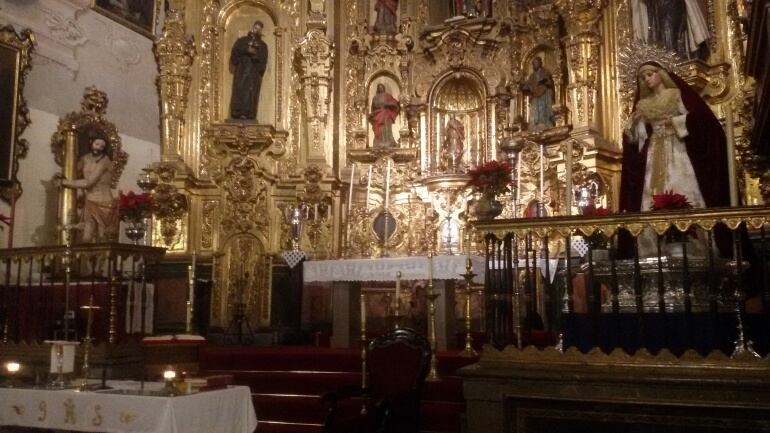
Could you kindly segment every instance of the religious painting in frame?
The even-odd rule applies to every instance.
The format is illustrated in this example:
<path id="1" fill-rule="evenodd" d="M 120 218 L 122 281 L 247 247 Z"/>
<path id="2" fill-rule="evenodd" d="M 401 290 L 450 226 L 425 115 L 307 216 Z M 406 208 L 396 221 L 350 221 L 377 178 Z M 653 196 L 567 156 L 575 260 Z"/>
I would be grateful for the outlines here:
<path id="1" fill-rule="evenodd" d="M 154 36 L 156 18 L 161 0 L 94 0 L 92 8 L 98 12 L 139 33 L 151 38 Z"/>
<path id="2" fill-rule="evenodd" d="M 21 186 L 17 179 L 18 166 L 18 159 L 27 155 L 28 143 L 21 136 L 26 127 L 30 122 L 28 110 L 23 94 L 25 80 L 31 66 L 31 55 L 34 43 L 34 37 L 28 29 L 18 33 L 11 26 L 0 27 L 0 198 L 10 202 L 12 196 L 18 197 L 21 193 Z"/>

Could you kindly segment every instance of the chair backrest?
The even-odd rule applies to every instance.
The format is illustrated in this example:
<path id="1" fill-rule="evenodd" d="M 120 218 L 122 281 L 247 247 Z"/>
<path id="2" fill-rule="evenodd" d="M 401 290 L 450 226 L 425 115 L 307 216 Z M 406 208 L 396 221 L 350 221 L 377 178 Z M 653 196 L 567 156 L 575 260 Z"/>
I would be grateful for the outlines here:
<path id="1" fill-rule="evenodd" d="M 370 394 L 373 399 L 384 399 L 394 401 L 403 400 L 419 402 L 423 385 L 429 369 L 431 354 L 430 344 L 426 338 L 409 328 L 401 328 L 392 330 L 378 337 L 370 343 L 367 359 L 367 364 L 369 372 L 369 384 Z"/>

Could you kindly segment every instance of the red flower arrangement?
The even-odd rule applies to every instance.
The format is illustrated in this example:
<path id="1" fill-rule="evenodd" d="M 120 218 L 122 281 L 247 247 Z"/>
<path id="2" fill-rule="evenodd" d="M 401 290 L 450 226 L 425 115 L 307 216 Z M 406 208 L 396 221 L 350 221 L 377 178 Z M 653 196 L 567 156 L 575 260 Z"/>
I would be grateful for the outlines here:
<path id="1" fill-rule="evenodd" d="M 653 194 L 653 201 L 650 208 L 652 210 L 675 210 L 692 209 L 693 207 L 686 196 L 681 194 L 675 193 L 672 191 L 664 191 L 664 194 Z"/>
<path id="2" fill-rule="evenodd" d="M 582 215 L 585 216 L 596 217 L 600 217 L 612 215 L 612 212 L 608 209 L 604 207 L 598 207 L 590 206 L 585 208 Z"/>
<path id="3" fill-rule="evenodd" d="M 679 210 L 692 209 L 693 207 L 686 196 L 672 191 L 664 191 L 664 194 L 654 194 L 652 203 L 650 209 L 654 211 L 669 210 Z M 691 227 L 683 233 L 673 226 L 667 230 L 665 235 L 668 242 L 686 242 L 688 237 L 698 238 L 695 227 Z"/>
<path id="4" fill-rule="evenodd" d="M 509 186 L 512 182 L 511 171 L 512 167 L 507 161 L 499 162 L 495 160 L 486 163 L 473 169 L 468 170 L 468 174 L 470 178 L 466 185 L 470 187 L 476 192 L 488 192 L 496 195 L 505 193 L 509 191 Z"/>
<path id="5" fill-rule="evenodd" d="M 120 220 L 125 221 L 138 221 L 148 216 L 153 208 L 153 200 L 150 193 L 146 193 L 136 194 L 131 191 L 127 194 L 123 194 L 122 190 L 119 194 L 118 204 Z"/>

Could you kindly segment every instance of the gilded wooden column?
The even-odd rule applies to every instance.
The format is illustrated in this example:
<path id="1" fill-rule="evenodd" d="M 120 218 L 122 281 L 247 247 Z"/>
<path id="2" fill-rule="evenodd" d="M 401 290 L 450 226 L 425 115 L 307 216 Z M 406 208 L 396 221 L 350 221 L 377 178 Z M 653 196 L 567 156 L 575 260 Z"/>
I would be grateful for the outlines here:
<path id="1" fill-rule="evenodd" d="M 568 106 L 572 114 L 571 123 L 575 129 L 592 130 L 599 130 L 597 111 L 598 104 L 597 97 L 599 86 L 599 69 L 601 37 L 598 24 L 602 16 L 602 11 L 608 0 L 557 0 L 556 5 L 566 25 L 567 35 L 563 39 L 566 52 L 569 81 L 567 88 Z"/>
<path id="2" fill-rule="evenodd" d="M 332 72 L 334 61 L 333 43 L 329 40 L 326 34 L 326 26 L 322 8 L 310 15 L 316 18 L 308 23 L 308 30 L 299 43 L 297 50 L 297 60 L 299 68 L 299 78 L 302 88 L 303 111 L 306 121 L 306 157 L 308 162 L 330 163 L 329 157 L 326 153 L 326 134 L 330 101 L 331 101 Z"/>
<path id="3" fill-rule="evenodd" d="M 64 135 L 65 141 L 62 162 L 62 180 L 75 180 L 78 155 L 77 154 L 77 133 L 75 125 L 69 123 L 66 127 Z M 59 220 L 63 228 L 77 223 L 77 190 L 72 188 L 59 188 Z M 67 237 L 71 236 L 72 232 L 68 230 L 61 230 L 58 232 L 59 244 L 64 245 L 71 244 L 74 239 L 67 240 Z"/>
<path id="4" fill-rule="evenodd" d="M 157 62 L 159 66 L 159 75 L 157 83 L 160 92 L 161 108 L 161 125 L 162 129 L 161 146 L 162 159 L 166 161 L 182 159 L 183 149 L 184 118 L 188 99 L 188 94 L 191 82 L 190 70 L 195 54 L 194 44 L 191 36 L 186 34 L 184 19 L 184 2 L 180 0 L 172 0 L 161 36 L 157 39 L 154 49 Z"/>

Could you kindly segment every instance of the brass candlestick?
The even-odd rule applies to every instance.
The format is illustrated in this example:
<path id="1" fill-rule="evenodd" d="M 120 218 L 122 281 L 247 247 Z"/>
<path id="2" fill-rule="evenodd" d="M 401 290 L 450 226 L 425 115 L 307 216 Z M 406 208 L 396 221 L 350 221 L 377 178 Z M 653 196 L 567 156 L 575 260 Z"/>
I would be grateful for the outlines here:
<path id="1" fill-rule="evenodd" d="M 88 380 L 90 373 L 90 351 L 92 344 L 91 330 L 93 322 L 93 311 L 100 308 L 93 305 L 93 293 L 89 297 L 89 302 L 88 306 L 82 306 L 81 309 L 87 309 L 87 318 L 86 335 L 83 341 L 84 343 L 84 355 L 82 369 L 83 376 L 79 388 L 82 392 L 88 389 Z"/>
<path id="2" fill-rule="evenodd" d="M 394 328 L 399 330 L 401 320 L 403 316 L 400 311 L 401 282 L 402 273 L 399 270 L 396 274 L 395 302 L 395 308 L 393 318 L 394 316 Z"/>
<path id="3" fill-rule="evenodd" d="M 440 381 L 440 378 L 437 369 L 437 359 L 436 355 L 437 345 L 436 334 L 435 301 L 439 295 L 434 292 L 433 277 L 433 254 L 431 251 L 428 256 L 429 260 L 429 277 L 427 298 L 429 302 L 429 323 L 429 335 L 431 347 L 431 351 L 430 370 L 426 380 L 431 382 Z"/>
<path id="4" fill-rule="evenodd" d="M 360 297 L 360 313 L 361 317 L 360 322 L 360 338 L 361 350 L 362 371 L 361 387 L 365 391 L 367 384 L 366 354 L 367 356 L 366 347 L 367 340 L 366 335 L 366 313 L 365 309 L 366 307 L 364 290 L 361 290 Z M 366 402 L 364 400 L 360 413 L 363 415 L 367 414 Z"/>
<path id="5" fill-rule="evenodd" d="M 460 275 L 465 279 L 466 285 L 465 314 L 465 326 L 466 330 L 465 343 L 464 351 L 461 354 L 462 356 L 473 357 L 477 356 L 477 352 L 473 348 L 472 344 L 473 340 L 471 333 L 472 320 L 471 313 L 472 282 L 476 275 L 472 270 L 472 262 L 470 256 L 466 260 L 466 272 Z"/>

